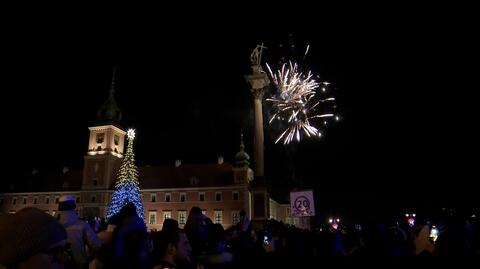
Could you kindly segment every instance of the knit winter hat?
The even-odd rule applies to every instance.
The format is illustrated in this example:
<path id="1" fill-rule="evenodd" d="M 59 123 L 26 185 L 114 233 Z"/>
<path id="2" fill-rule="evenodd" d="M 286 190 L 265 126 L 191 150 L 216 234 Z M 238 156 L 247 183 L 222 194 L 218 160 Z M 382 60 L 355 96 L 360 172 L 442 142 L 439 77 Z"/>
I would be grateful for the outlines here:
<path id="1" fill-rule="evenodd" d="M 64 195 L 60 197 L 59 201 L 58 210 L 61 211 L 65 211 L 74 210 L 76 207 L 75 197 L 72 195 Z"/>
<path id="2" fill-rule="evenodd" d="M 0 217 L 0 264 L 8 265 L 9 264 L 15 264 L 24 260 L 31 256 L 59 245 L 66 244 L 67 234 L 62 225 L 52 216 L 36 208 L 29 207 L 21 210 L 17 213 Z"/>

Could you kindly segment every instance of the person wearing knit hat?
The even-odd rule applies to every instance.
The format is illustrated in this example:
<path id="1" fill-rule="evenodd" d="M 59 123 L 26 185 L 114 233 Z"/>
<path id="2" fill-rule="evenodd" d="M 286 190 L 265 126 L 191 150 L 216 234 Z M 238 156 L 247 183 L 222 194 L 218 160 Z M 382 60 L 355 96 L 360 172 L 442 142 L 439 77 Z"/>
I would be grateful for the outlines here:
<path id="1" fill-rule="evenodd" d="M 67 231 L 67 240 L 71 245 L 71 251 L 73 258 L 77 265 L 77 268 L 83 269 L 84 268 L 88 268 L 90 258 L 86 251 L 85 246 L 94 251 L 98 250 L 102 244 L 101 240 L 96 235 L 91 227 L 86 223 L 78 218 L 75 208 L 76 208 L 75 197 L 71 195 L 65 195 L 59 198 L 58 213 L 58 219 L 59 221 Z"/>
<path id="2" fill-rule="evenodd" d="M 27 207 L 15 214 L 2 216 L 0 218 L 0 263 L 7 268 L 63 268 L 63 262 L 69 257 L 66 253 L 67 243 L 67 234 L 64 228 L 55 218 L 36 208 Z"/>

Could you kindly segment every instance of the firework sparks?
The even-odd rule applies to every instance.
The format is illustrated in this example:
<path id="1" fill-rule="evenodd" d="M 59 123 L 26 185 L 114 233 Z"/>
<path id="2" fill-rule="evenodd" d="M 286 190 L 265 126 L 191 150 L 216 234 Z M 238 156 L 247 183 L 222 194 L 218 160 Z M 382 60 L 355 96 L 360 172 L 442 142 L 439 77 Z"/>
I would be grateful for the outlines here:
<path id="1" fill-rule="evenodd" d="M 268 70 L 278 93 L 270 98 L 266 100 L 272 103 L 274 112 L 269 122 L 270 124 L 276 120 L 286 122 L 288 126 L 277 139 L 275 143 L 283 140 L 283 144 L 288 144 L 294 140 L 300 141 L 303 135 L 310 137 L 320 137 L 323 133 L 310 122 L 317 118 L 322 118 L 325 126 L 326 124 L 326 118 L 339 118 L 334 114 L 330 112 L 321 113 L 325 108 L 334 104 L 335 98 L 331 97 L 320 98 L 317 94 L 317 89 L 321 86 L 322 90 L 322 94 L 326 94 L 325 88 L 330 84 L 326 82 L 317 82 L 310 71 L 305 75 L 300 72 L 296 63 L 289 62 L 289 65 L 284 64 L 275 74 L 267 63 Z"/>

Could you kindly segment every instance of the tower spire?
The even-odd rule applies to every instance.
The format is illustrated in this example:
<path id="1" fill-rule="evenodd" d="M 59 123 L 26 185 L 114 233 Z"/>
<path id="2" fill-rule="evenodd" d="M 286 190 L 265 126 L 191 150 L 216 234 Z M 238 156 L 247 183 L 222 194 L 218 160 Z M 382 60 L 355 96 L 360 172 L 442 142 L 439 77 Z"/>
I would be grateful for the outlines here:
<path id="1" fill-rule="evenodd" d="M 98 122 L 102 124 L 110 123 L 114 123 L 118 124 L 121 120 L 121 112 L 116 102 L 114 97 L 116 80 L 116 66 L 113 67 L 111 85 L 109 91 L 109 95 L 107 99 L 97 112 Z"/>
<path id="2" fill-rule="evenodd" d="M 243 134 L 243 130 L 241 131 L 240 144 L 240 152 L 244 152 L 245 146 L 244 147 Z"/>
<path id="3" fill-rule="evenodd" d="M 249 161 L 250 157 L 245 151 L 245 147 L 243 139 L 243 131 L 241 132 L 240 141 L 240 151 L 235 155 L 236 165 L 238 167 L 248 167 L 249 165 Z"/>
<path id="4" fill-rule="evenodd" d="M 112 78 L 110 90 L 109 89 L 109 94 L 113 96 L 115 92 L 115 83 L 116 75 L 115 77 L 116 70 L 116 66 L 114 66 L 113 69 Z"/>

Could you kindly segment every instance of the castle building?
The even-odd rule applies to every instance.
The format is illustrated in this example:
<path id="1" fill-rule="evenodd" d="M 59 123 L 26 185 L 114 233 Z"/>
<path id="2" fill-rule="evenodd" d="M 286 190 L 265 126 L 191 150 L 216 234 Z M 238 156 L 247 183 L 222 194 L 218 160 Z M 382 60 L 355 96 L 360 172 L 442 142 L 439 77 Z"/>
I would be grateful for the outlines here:
<path id="1" fill-rule="evenodd" d="M 182 228 L 185 223 L 190 209 L 194 206 L 200 207 L 213 222 L 222 224 L 226 228 L 239 222 L 240 211 L 244 210 L 251 219 L 259 222 L 271 218 L 305 228 L 309 227 L 308 219 L 290 218 L 289 204 L 281 204 L 272 199 L 264 187 L 259 186 L 250 165 L 250 158 L 245 149 L 242 135 L 240 141 L 240 146 L 233 165 L 223 161 L 223 157 L 219 157 L 216 163 L 206 163 L 184 164 L 178 159 L 171 165 L 139 167 L 139 180 L 144 209 L 145 221 L 149 229 L 161 229 L 163 221 L 168 218 L 176 219 Z M 56 215 L 59 197 L 65 194 L 71 194 L 76 197 L 77 211 L 80 217 L 87 219 L 95 217 L 104 217 L 113 192 L 118 170 L 122 161 L 125 148 L 125 131 L 121 125 L 121 112 L 114 98 L 115 88 L 115 79 L 113 78 L 108 98 L 98 111 L 97 120 L 89 129 L 88 147 L 84 159 L 83 171 L 69 171 L 65 168 L 62 174 L 42 176 L 35 171 L 26 179 L 22 180 L 21 184 L 11 184 L 6 193 L 0 193 L 0 214 L 13 214 L 24 207 L 31 206 L 37 207 L 49 214 Z"/>

